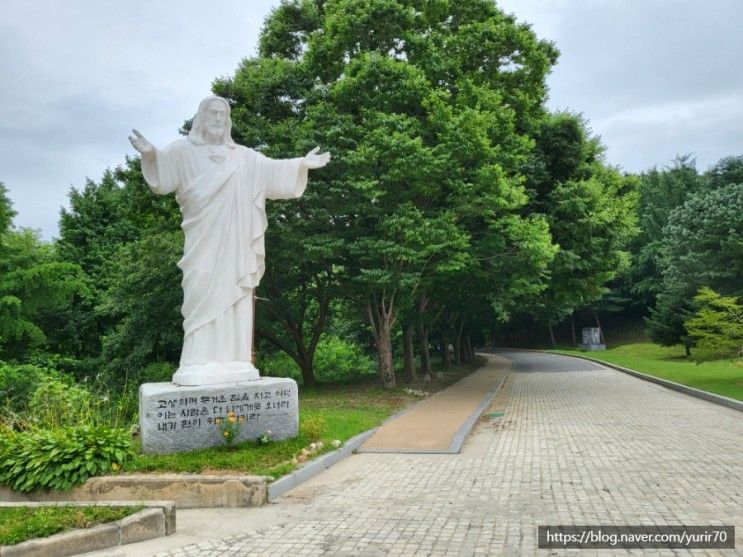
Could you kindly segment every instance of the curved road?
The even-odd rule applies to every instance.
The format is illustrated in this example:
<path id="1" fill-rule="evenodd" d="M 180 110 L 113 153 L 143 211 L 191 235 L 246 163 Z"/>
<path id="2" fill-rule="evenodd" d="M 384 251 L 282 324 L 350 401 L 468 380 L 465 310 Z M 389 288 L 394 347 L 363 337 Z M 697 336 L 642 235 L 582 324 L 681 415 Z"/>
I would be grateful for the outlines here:
<path id="1" fill-rule="evenodd" d="M 734 410 L 687 396 L 581 359 L 522 351 L 498 351 L 514 361 L 513 370 L 489 410 L 503 416 L 481 418 L 459 455 L 356 454 L 264 508 L 178 511 L 178 533 L 173 537 L 100 552 L 104 555 L 150 555 L 159 553 L 176 556 L 248 555 L 318 555 L 349 556 L 435 555 L 474 556 L 553 554 L 536 548 L 536 525 L 561 524 L 737 525 L 737 550 L 695 551 L 694 555 L 743 555 L 743 414 Z M 631 554 L 672 555 L 680 553 L 645 550 Z M 615 554 L 604 549 L 600 555 Z"/>

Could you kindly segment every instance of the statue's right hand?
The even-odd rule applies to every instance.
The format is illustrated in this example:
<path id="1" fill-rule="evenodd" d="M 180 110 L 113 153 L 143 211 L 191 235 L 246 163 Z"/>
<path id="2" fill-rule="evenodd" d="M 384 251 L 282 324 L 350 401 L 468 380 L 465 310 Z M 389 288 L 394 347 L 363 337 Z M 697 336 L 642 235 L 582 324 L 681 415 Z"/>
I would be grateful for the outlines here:
<path id="1" fill-rule="evenodd" d="M 134 129 L 132 131 L 134 135 L 129 135 L 129 140 L 134 148 L 142 155 L 150 155 L 155 153 L 155 148 L 138 130 Z"/>

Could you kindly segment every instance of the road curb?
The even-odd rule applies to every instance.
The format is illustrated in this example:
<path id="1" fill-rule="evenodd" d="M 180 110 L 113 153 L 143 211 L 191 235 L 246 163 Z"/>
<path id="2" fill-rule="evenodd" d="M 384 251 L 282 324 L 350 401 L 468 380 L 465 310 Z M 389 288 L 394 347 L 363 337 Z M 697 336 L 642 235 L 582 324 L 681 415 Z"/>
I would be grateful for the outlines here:
<path id="1" fill-rule="evenodd" d="M 268 485 L 268 501 L 271 502 L 332 466 L 338 462 L 350 456 L 356 451 L 365 453 L 368 451 L 357 451 L 361 446 L 366 441 L 375 433 L 379 426 L 377 426 L 351 438 L 340 448 L 308 462 L 298 469 Z M 502 381 L 490 391 L 455 434 L 448 451 L 443 454 L 458 453 L 464 441 L 479 417 L 489 405 L 497 392 L 504 383 L 510 372 L 509 366 L 509 373 L 506 373 Z M 410 411 L 419 405 L 424 403 L 426 399 L 424 398 L 390 416 L 384 421 L 383 425 Z M 399 450 L 376 450 L 371 452 L 380 452 L 401 453 Z M 443 451 L 432 451 L 431 454 L 442 454 Z M 427 451 L 414 451 L 419 454 Z M 450 449 L 456 445 L 456 450 Z"/>
<path id="2" fill-rule="evenodd" d="M 511 362 L 502 380 L 487 393 L 473 412 L 456 432 L 448 449 L 446 454 L 458 454 L 461 448 L 472 429 L 484 411 L 489 407 L 496 395 L 510 375 L 513 362 Z"/>
<path id="3" fill-rule="evenodd" d="M 173 501 L 140 501 L 145 509 L 117 521 L 101 524 L 90 528 L 78 529 L 42 538 L 36 538 L 13 545 L 0 547 L 0 557 L 62 557 L 99 550 L 126 544 L 139 542 L 173 534 L 176 528 L 176 509 Z M 40 507 L 59 506 L 64 507 L 103 506 L 110 507 L 133 506 L 137 502 L 129 501 L 112 501 L 104 502 L 81 502 L 0 503 L 0 507 Z"/>
<path id="4" fill-rule="evenodd" d="M 365 442 L 377 429 L 376 427 L 359 434 L 346 441 L 343 446 L 308 462 L 291 473 L 282 477 L 274 482 L 268 485 L 267 491 L 268 502 L 271 502 L 349 456 Z"/>
<path id="5" fill-rule="evenodd" d="M 628 374 L 646 381 L 658 384 L 672 390 L 697 398 L 701 399 L 739 411 L 743 412 L 743 401 L 739 401 L 731 398 L 698 389 L 631 369 L 594 358 L 586 356 L 572 354 L 568 355 L 542 350 L 533 350 L 531 351 L 578 358 L 600 364 L 608 368 Z"/>

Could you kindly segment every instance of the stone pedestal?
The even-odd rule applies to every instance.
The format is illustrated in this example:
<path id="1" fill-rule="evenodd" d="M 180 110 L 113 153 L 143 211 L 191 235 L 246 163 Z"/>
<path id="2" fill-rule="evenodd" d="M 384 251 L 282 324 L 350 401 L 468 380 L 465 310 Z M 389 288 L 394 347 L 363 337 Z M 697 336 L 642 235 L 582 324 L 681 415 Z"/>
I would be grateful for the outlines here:
<path id="1" fill-rule="evenodd" d="M 583 343 L 578 346 L 587 351 L 599 351 L 606 350 L 606 345 L 601 342 L 601 331 L 598 327 L 582 328 L 582 337 Z"/>
<path id="2" fill-rule="evenodd" d="M 140 432 L 143 451 L 147 453 L 170 453 L 187 451 L 225 444 L 218 423 L 226 418 L 228 411 L 233 412 L 240 424 L 240 432 L 235 442 L 258 438 L 270 430 L 272 439 L 277 440 L 295 437 L 298 433 L 298 389 L 295 381 L 288 378 L 263 377 L 252 381 L 196 386 L 177 386 L 171 383 L 148 383 L 140 386 L 139 397 Z"/>

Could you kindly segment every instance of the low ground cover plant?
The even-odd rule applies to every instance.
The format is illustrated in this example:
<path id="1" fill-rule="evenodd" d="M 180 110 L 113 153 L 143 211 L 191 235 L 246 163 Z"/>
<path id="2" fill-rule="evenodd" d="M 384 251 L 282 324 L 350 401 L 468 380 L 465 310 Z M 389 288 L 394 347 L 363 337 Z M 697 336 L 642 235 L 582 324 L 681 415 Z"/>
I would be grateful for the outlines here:
<path id="1" fill-rule="evenodd" d="M 65 491 L 85 481 L 90 477 L 117 471 L 134 455 L 130 431 L 123 429 L 114 429 L 103 426 L 82 425 L 61 427 L 49 430 L 12 431 L 6 430 L 0 434 L 0 484 L 21 492 L 28 492 L 37 489 L 52 489 Z"/>
<path id="2" fill-rule="evenodd" d="M 91 527 L 100 524 L 119 520 L 142 510 L 141 504 L 122 507 L 92 506 L 74 507 L 66 506 L 32 507 L 8 507 L 0 508 L 0 545 L 15 545 L 30 539 L 45 537 L 74 529 Z"/>

